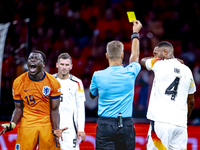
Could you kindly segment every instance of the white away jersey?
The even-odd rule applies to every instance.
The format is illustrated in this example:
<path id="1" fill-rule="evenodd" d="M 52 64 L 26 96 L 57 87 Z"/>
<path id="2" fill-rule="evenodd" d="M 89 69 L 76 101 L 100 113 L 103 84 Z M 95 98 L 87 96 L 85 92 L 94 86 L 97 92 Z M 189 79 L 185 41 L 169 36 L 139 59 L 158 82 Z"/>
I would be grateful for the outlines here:
<path id="1" fill-rule="evenodd" d="M 84 131 L 85 119 L 85 108 L 84 104 L 85 100 L 84 88 L 81 80 L 74 76 L 70 74 L 69 78 L 63 80 L 57 77 L 57 74 L 54 75 L 60 83 L 61 85 L 61 98 L 59 110 L 60 114 L 60 128 L 68 127 L 70 130 L 70 128 L 74 128 L 74 124 L 73 121 L 75 121 L 76 126 L 78 123 L 78 131 Z M 74 120 L 73 118 L 74 116 Z"/>
<path id="2" fill-rule="evenodd" d="M 177 59 L 172 59 L 164 60 L 156 58 L 151 58 L 153 59 L 148 59 L 146 62 L 146 68 L 149 70 L 153 70 L 154 72 L 154 79 L 152 87 L 147 114 L 147 118 L 151 120 L 163 122 L 172 124 L 180 126 L 187 127 L 187 115 L 188 111 L 187 104 L 187 100 L 188 94 L 192 94 L 196 91 L 196 87 L 194 81 L 191 70 L 185 65 L 180 63 Z"/>

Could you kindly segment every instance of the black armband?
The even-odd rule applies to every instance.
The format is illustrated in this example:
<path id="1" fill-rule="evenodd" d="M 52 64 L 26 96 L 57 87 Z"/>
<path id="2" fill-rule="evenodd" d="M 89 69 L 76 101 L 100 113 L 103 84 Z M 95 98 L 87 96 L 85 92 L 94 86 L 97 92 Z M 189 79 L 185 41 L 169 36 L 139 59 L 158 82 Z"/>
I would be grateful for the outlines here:
<path id="1" fill-rule="evenodd" d="M 53 128 L 52 130 L 52 133 L 54 137 L 58 137 L 54 132 Z"/>
<path id="2" fill-rule="evenodd" d="M 139 34 L 140 33 L 135 32 L 133 34 L 132 32 L 131 39 L 134 40 L 132 39 L 136 38 L 140 39 Z"/>

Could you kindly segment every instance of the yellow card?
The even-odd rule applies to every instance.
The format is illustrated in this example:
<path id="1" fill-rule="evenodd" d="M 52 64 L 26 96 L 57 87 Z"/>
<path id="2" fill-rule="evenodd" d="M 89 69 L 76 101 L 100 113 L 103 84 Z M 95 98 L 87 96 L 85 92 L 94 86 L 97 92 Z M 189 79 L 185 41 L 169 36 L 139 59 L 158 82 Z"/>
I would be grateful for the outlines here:
<path id="1" fill-rule="evenodd" d="M 133 20 L 136 21 L 136 17 L 134 11 L 128 11 L 127 14 L 129 21 L 129 22 L 133 22 Z"/>

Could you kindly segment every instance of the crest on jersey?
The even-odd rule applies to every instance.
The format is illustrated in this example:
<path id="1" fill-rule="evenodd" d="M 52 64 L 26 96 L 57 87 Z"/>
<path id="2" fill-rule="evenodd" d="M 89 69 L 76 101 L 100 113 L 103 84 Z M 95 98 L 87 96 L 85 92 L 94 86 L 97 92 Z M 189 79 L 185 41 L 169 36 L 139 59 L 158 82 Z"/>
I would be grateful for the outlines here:
<path id="1" fill-rule="evenodd" d="M 47 86 L 44 86 L 43 89 L 43 91 L 42 91 L 45 96 L 49 95 L 51 90 L 51 88 Z"/>
<path id="2" fill-rule="evenodd" d="M 15 146 L 15 150 L 20 150 L 20 144 L 16 144 Z"/>

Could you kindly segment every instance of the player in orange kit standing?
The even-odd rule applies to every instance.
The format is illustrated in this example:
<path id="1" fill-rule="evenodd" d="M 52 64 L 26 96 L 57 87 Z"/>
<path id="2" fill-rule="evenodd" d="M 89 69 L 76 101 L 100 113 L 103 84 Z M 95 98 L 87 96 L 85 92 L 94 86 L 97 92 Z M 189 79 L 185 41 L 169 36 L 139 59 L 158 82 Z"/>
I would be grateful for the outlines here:
<path id="1" fill-rule="evenodd" d="M 10 123 L 2 124 L 4 128 L 0 133 L 0 135 L 13 129 L 20 120 L 18 131 L 16 143 L 15 150 L 28 150 L 36 148 L 37 144 L 40 150 L 56 150 L 61 148 L 58 141 L 58 137 L 62 137 L 62 132 L 68 128 L 59 129 L 60 118 L 59 111 L 61 88 L 60 84 L 55 77 L 44 71 L 46 57 L 44 53 L 37 50 L 33 50 L 30 54 L 28 58 L 28 67 L 29 71 L 24 73 L 17 78 L 15 80 L 13 84 L 13 97 L 15 105 L 15 109 L 12 116 Z"/>

